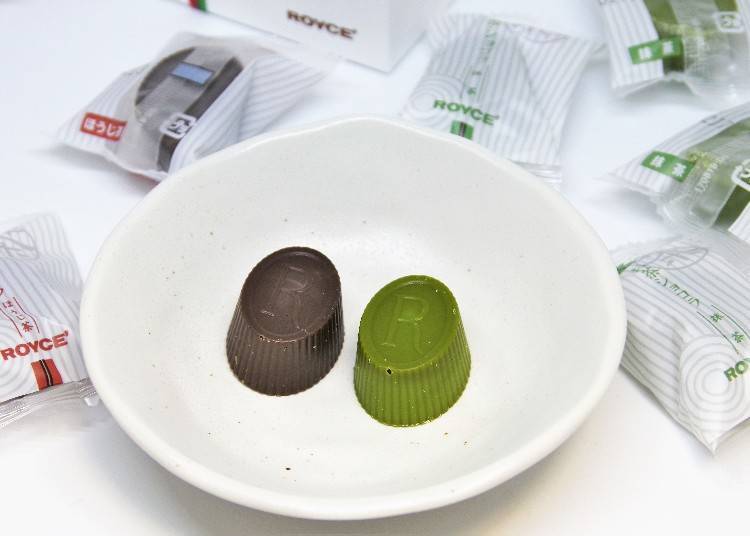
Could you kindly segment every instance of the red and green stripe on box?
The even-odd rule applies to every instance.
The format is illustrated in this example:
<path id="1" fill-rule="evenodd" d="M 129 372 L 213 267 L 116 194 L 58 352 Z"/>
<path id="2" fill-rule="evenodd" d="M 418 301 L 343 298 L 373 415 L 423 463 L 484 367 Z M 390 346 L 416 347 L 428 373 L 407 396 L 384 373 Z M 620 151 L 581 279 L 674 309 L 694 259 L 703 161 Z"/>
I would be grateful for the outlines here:
<path id="1" fill-rule="evenodd" d="M 207 9 L 206 4 L 206 0 L 189 0 L 191 7 L 204 11 L 208 10 Z"/>

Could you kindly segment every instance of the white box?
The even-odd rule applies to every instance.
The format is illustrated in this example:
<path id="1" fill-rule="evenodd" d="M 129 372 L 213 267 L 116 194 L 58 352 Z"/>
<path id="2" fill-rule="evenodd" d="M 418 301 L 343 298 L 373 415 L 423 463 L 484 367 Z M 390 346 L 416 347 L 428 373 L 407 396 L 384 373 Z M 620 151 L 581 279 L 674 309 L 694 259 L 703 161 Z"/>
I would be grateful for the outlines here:
<path id="1" fill-rule="evenodd" d="M 390 71 L 405 53 L 423 33 L 431 19 L 444 11 L 450 0 L 186 0 L 193 6 L 336 54 L 360 63 L 385 71 Z"/>

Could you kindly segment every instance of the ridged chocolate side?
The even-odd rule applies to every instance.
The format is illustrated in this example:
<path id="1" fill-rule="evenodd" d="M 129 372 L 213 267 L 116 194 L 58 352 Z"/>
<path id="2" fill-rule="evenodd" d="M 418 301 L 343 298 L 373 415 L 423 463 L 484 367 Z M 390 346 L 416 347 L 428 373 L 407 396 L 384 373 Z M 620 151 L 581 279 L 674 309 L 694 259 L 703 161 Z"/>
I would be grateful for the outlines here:
<path id="1" fill-rule="evenodd" d="M 259 262 L 249 274 L 244 284 L 227 334 L 226 345 L 227 357 L 231 370 L 242 383 L 254 390 L 267 395 L 291 395 L 310 388 L 323 378 L 335 364 L 343 345 L 344 333 L 340 279 L 334 265 L 320 252 L 305 247 L 291 247 L 274 252 Z"/>
<path id="2" fill-rule="evenodd" d="M 231 370 L 241 382 L 256 391 L 270 395 L 291 395 L 305 390 L 316 384 L 329 372 L 336 362 L 343 346 L 344 332 L 341 298 L 340 294 L 338 301 L 331 317 L 318 331 L 298 340 L 283 342 L 271 340 L 257 333 L 244 318 L 240 302 L 236 307 L 227 338 L 227 353 Z"/>
<path id="3" fill-rule="evenodd" d="M 354 376 L 355 392 L 362 407 L 374 418 L 382 423 L 394 426 L 411 426 L 421 424 L 435 419 L 450 409 L 460 397 L 466 387 L 470 373 L 471 359 L 463 325 L 459 317 L 456 334 L 450 344 L 434 362 L 433 366 L 404 371 L 389 371 L 373 365 L 358 342 Z"/>

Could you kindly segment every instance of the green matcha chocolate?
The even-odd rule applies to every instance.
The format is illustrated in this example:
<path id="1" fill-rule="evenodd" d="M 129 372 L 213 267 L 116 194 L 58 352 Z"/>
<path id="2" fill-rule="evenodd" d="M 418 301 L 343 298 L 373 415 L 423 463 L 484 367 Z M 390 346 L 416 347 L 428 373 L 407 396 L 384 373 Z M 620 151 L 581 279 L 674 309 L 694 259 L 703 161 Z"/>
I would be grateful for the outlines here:
<path id="1" fill-rule="evenodd" d="M 456 300 L 450 291 L 443 283 L 429 276 L 412 275 L 395 280 L 380 290 L 367 305 L 360 322 L 354 378 L 355 392 L 364 410 L 379 422 L 395 426 L 411 426 L 433 420 L 448 410 L 460 397 L 467 383 L 470 372 L 470 353 Z"/>

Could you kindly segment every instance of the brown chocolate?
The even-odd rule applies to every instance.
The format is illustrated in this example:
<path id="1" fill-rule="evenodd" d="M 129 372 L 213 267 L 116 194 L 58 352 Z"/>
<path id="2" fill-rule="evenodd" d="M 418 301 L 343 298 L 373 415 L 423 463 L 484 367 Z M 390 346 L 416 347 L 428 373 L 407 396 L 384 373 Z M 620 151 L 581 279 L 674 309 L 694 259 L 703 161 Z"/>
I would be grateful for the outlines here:
<path id="1" fill-rule="evenodd" d="M 256 391 L 271 395 L 290 395 L 307 389 L 322 379 L 334 365 L 343 345 L 344 333 L 339 275 L 331 261 L 321 253 L 313 249 L 302 247 L 290 247 L 272 253 L 259 262 L 249 274 L 243 286 L 228 332 L 226 346 L 229 364 L 236 377 L 244 384 Z"/>

